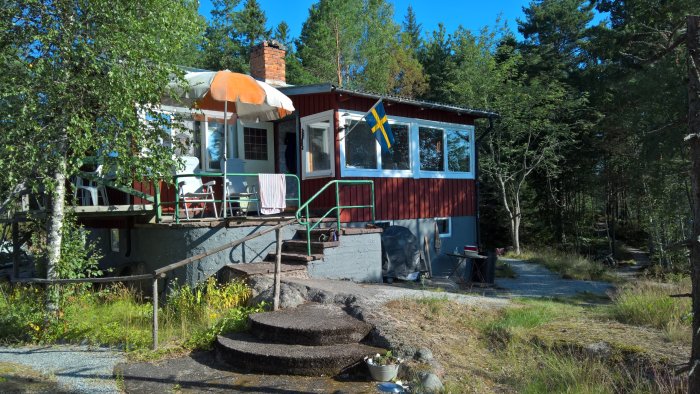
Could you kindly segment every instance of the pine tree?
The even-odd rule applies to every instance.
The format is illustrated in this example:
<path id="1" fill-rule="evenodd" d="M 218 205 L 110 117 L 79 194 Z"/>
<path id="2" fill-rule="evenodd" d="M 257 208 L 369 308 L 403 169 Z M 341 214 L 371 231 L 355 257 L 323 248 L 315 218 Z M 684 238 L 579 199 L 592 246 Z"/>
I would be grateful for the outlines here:
<path id="1" fill-rule="evenodd" d="M 426 42 L 424 50 L 421 57 L 421 62 L 428 77 L 428 90 L 423 96 L 424 99 L 446 103 L 455 103 L 456 99 L 454 85 L 456 81 L 457 67 L 452 55 L 451 42 L 451 38 L 447 33 L 444 24 L 440 23 L 437 30 L 432 32 L 432 37 Z"/>
<path id="2" fill-rule="evenodd" d="M 408 5 L 407 12 L 402 25 L 405 37 L 403 41 L 408 48 L 413 51 L 414 56 L 417 56 L 422 44 L 421 33 L 422 25 L 417 22 L 416 16 L 411 5 Z"/>

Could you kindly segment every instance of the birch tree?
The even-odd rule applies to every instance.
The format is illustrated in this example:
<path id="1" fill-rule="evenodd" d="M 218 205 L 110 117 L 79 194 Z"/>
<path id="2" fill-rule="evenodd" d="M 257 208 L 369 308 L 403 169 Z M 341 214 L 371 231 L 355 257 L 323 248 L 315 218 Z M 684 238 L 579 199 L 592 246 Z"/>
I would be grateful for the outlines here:
<path id="1" fill-rule="evenodd" d="M 61 239 L 68 180 L 77 173 L 86 155 L 98 156 L 114 171 L 118 182 L 127 183 L 133 179 L 154 179 L 170 172 L 173 167 L 172 149 L 163 145 L 166 127 L 172 127 L 169 119 L 158 115 L 155 109 L 166 92 L 169 81 L 182 74 L 176 65 L 180 57 L 199 39 L 201 31 L 195 1 L 150 0 L 141 2 L 104 0 L 77 1 L 59 0 L 20 0 L 3 2 L 0 37 L 0 58 L 3 70 L 1 80 L 3 88 L 0 94 L 0 123 L 4 124 L 0 138 L 0 169 L 6 182 L 25 185 L 36 192 L 45 191 L 51 198 L 48 217 L 47 278 L 56 278 L 56 265 L 61 257 Z M 142 120 L 144 115 L 155 120 L 148 126 Z"/>

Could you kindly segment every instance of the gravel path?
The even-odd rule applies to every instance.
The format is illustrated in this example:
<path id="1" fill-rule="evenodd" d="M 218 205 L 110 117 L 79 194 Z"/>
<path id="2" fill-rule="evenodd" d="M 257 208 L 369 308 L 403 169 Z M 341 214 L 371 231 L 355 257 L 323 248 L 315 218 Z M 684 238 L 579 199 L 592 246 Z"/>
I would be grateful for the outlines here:
<path id="1" fill-rule="evenodd" d="M 47 376 L 55 377 L 62 389 L 74 393 L 121 393 L 114 378 L 114 365 L 125 361 L 125 357 L 121 353 L 108 349 L 83 346 L 63 345 L 53 345 L 55 346 L 9 347 L 0 347 L 0 362 L 8 362 L 27 366 Z"/>
<path id="2" fill-rule="evenodd" d="M 562 279 L 559 275 L 538 264 L 525 262 L 520 260 L 510 259 L 501 259 L 511 265 L 517 276 L 513 279 L 507 278 L 497 278 L 496 285 L 500 288 L 507 290 L 507 294 L 511 296 L 522 297 L 560 297 L 575 296 L 576 294 L 585 292 L 598 295 L 605 295 L 606 292 L 614 287 L 611 284 L 606 282 Z"/>
<path id="3" fill-rule="evenodd" d="M 458 293 L 429 291 L 429 290 L 412 289 L 394 286 L 379 284 L 363 284 L 347 281 L 343 281 L 319 279 L 294 279 L 290 278 L 283 281 L 304 285 L 310 289 L 319 290 L 328 293 L 328 297 L 332 299 L 339 295 L 353 295 L 357 297 L 361 304 L 371 307 L 378 307 L 392 300 L 398 300 L 406 298 L 443 298 L 463 304 L 468 305 L 476 305 L 490 307 L 502 307 L 509 304 L 508 299 L 501 299 Z"/>

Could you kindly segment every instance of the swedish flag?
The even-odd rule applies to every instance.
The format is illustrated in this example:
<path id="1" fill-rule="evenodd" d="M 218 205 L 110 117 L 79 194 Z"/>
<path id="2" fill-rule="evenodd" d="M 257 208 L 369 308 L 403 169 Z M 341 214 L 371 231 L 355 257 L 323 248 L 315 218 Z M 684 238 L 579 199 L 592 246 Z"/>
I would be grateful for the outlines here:
<path id="1" fill-rule="evenodd" d="M 389 125 L 387 117 L 385 113 L 382 101 L 380 100 L 371 108 L 365 116 L 365 119 L 375 137 L 384 151 L 389 152 L 394 143 L 394 138 Z"/>

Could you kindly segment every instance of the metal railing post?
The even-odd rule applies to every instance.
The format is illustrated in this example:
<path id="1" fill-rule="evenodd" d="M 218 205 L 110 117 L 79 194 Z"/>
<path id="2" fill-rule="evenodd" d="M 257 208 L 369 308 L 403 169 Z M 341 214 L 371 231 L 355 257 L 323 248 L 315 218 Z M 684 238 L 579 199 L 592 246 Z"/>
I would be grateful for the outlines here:
<path id="1" fill-rule="evenodd" d="M 280 286 L 281 264 L 281 251 L 282 247 L 281 236 L 281 229 L 275 229 L 276 237 L 276 256 L 274 274 L 274 287 L 273 310 L 276 311 L 279 309 L 280 295 Z"/>
<path id="2" fill-rule="evenodd" d="M 340 216 L 341 208 L 340 210 L 339 191 L 339 183 L 335 183 L 336 204 L 337 225 L 336 231 L 337 231 L 339 235 L 340 232 Z"/>
<path id="3" fill-rule="evenodd" d="M 152 287 L 153 287 L 153 293 L 152 297 L 153 305 L 153 326 L 152 331 L 153 342 L 152 346 L 153 350 L 157 350 L 158 346 L 158 276 L 154 275 Z"/>
<path id="4" fill-rule="evenodd" d="M 372 222 L 373 224 L 376 220 L 375 213 L 375 199 L 374 184 L 372 180 L 371 187 L 371 206 Z"/>

